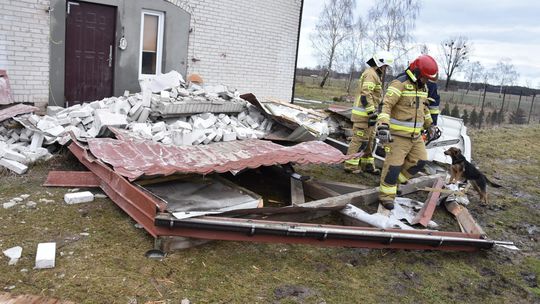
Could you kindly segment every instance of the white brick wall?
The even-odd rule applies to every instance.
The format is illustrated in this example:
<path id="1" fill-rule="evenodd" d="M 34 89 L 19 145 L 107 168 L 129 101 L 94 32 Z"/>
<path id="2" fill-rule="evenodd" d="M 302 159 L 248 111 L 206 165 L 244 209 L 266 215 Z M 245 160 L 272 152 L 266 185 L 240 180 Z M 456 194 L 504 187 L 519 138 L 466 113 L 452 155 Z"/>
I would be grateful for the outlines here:
<path id="1" fill-rule="evenodd" d="M 271 1 L 255 0 L 167 0 L 182 7 L 192 15 L 191 26 L 193 30 L 189 38 L 189 48 L 188 73 L 197 73 L 201 75 L 207 84 L 225 84 L 236 88 L 242 93 L 252 92 L 259 97 L 273 97 L 285 100 L 291 100 L 295 62 L 299 19 L 301 4 L 301 0 L 277 0 Z M 192 57 L 201 61 L 192 62 Z"/>
<path id="2" fill-rule="evenodd" d="M 207 84 L 225 84 L 236 88 L 242 93 L 252 92 L 259 97 L 273 97 L 290 101 L 292 90 L 301 0 L 277 0 L 271 1 L 255 0 L 167 0 L 182 7 L 192 15 L 191 26 L 193 30 L 189 38 L 188 73 L 199 73 Z M 48 101 L 49 81 L 49 15 L 44 11 L 49 5 L 49 0 L 0 0 L 0 69 L 7 69 L 15 102 L 26 102 L 43 103 Z M 193 63 L 192 57 L 200 60 Z"/>
<path id="3" fill-rule="evenodd" d="M 0 69 L 6 69 L 9 77 L 13 95 L 16 102 L 46 103 L 48 101 L 49 75 L 49 17 L 45 10 L 49 5 L 49 0 L 0 0 Z"/>

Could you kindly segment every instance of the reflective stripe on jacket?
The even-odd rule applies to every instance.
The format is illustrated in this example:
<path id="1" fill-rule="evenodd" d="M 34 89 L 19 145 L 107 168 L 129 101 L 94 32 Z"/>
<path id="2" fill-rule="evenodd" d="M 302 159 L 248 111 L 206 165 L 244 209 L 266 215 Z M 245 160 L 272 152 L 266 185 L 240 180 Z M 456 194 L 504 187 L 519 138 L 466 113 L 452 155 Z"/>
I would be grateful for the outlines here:
<path id="1" fill-rule="evenodd" d="M 382 111 L 378 117 L 378 123 L 388 124 L 393 135 L 417 138 L 420 135 L 422 128 L 426 128 L 433 123 L 429 109 L 426 105 L 428 95 L 426 86 L 417 87 L 417 85 L 407 74 L 403 73 L 390 83 L 385 96 Z"/>
<path id="2" fill-rule="evenodd" d="M 353 107 L 351 120 L 354 122 L 367 122 L 369 114 L 375 112 L 382 98 L 382 86 L 381 77 L 377 71 L 377 67 L 370 67 L 363 72 L 359 80 L 356 97 Z"/>

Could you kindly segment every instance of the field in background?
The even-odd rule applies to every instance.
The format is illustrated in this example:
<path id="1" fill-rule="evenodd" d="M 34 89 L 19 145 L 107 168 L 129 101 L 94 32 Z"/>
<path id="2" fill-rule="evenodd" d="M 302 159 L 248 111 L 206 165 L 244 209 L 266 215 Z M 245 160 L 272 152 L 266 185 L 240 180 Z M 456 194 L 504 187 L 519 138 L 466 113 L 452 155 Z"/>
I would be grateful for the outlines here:
<path id="1" fill-rule="evenodd" d="M 342 101 L 348 100 L 349 102 L 353 101 L 356 88 L 357 82 L 355 79 L 351 86 L 350 94 L 347 93 L 347 81 L 344 79 L 329 79 L 323 90 L 319 86 L 322 77 L 297 76 L 295 88 L 295 98 L 305 99 L 329 102 Z M 475 108 L 479 112 L 481 107 L 483 98 L 483 91 L 469 91 L 467 95 L 465 90 L 451 91 L 445 92 L 441 85 L 438 92 L 441 96 L 441 110 L 447 102 L 452 107 L 457 103 L 461 116 L 466 108 L 469 112 Z M 532 96 L 521 96 L 521 103 L 519 102 L 520 96 L 508 94 L 504 98 L 504 112 L 507 118 L 510 113 L 516 110 L 519 104 L 521 109 L 524 110 L 527 118 L 531 108 Z M 486 114 L 495 110 L 499 111 L 502 105 L 503 100 L 503 96 L 499 97 L 499 93 L 487 92 L 484 105 Z M 531 123 L 540 123 L 540 96 L 535 100 L 532 112 Z"/>

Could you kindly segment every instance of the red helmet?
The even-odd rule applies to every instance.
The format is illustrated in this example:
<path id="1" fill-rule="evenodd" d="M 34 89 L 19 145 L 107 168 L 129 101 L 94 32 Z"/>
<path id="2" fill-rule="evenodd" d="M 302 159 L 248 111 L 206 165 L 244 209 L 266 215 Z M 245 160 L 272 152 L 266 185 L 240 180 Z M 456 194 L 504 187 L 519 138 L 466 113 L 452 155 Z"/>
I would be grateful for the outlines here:
<path id="1" fill-rule="evenodd" d="M 435 81 L 437 78 L 438 70 L 438 66 L 435 60 L 431 56 L 427 55 L 422 55 L 417 58 L 411 63 L 410 62 L 409 68 L 417 77 L 422 76 L 427 78 L 427 79 Z"/>

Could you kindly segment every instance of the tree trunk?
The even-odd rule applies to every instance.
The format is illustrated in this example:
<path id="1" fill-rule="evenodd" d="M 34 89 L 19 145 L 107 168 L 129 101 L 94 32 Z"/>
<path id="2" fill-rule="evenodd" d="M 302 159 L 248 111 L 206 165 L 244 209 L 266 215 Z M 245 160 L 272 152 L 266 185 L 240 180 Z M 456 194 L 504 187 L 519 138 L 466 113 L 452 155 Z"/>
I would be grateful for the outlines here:
<path id="1" fill-rule="evenodd" d="M 320 84 L 319 85 L 320 88 L 323 88 L 325 84 L 330 73 L 330 71 L 328 70 L 326 70 L 322 80 Z"/>
<path id="2" fill-rule="evenodd" d="M 349 74 L 347 85 L 347 94 L 350 94 L 351 87 L 353 75 L 354 72 L 352 68 Z"/>
<path id="3" fill-rule="evenodd" d="M 450 77 L 447 76 L 447 78 L 445 84 L 445 91 L 448 91 L 449 81 L 450 83 Z"/>
<path id="4" fill-rule="evenodd" d="M 465 94 L 468 94 L 470 90 L 472 82 L 473 81 L 469 82 L 467 89 Z"/>
<path id="5" fill-rule="evenodd" d="M 499 98 L 501 98 L 501 96 L 503 88 L 502 83 L 500 87 Z"/>

